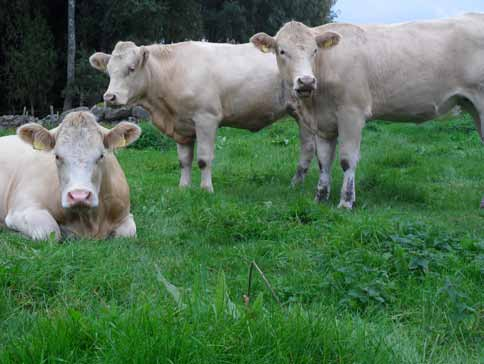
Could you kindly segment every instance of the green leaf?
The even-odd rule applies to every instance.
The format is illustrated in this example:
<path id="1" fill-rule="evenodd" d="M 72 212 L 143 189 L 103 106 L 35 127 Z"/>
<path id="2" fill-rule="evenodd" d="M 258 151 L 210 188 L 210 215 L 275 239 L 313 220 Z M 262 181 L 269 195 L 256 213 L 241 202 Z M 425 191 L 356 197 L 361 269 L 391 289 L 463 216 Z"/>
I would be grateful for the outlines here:
<path id="1" fill-rule="evenodd" d="M 172 297 L 179 308 L 182 309 L 186 307 L 186 306 L 182 301 L 182 296 L 180 290 L 174 285 L 169 282 L 163 275 L 158 267 L 157 268 L 157 278 L 164 286 L 168 292 Z"/>

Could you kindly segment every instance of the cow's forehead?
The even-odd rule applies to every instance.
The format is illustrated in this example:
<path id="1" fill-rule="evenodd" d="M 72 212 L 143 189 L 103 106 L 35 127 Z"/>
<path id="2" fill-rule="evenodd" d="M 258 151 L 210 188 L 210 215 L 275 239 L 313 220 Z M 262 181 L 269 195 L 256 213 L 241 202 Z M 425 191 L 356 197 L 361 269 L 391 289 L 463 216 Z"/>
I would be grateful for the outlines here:
<path id="1" fill-rule="evenodd" d="M 111 60 L 116 62 L 121 62 L 125 61 L 129 62 L 131 60 L 136 57 L 136 49 L 131 49 L 121 52 L 113 52 L 112 55 Z"/>
<path id="2" fill-rule="evenodd" d="M 302 48 L 306 46 L 315 42 L 313 33 L 312 33 L 310 28 L 301 23 L 297 22 L 289 22 L 283 26 L 277 34 L 276 39 L 277 43 L 281 46 L 294 46 Z"/>
<path id="3" fill-rule="evenodd" d="M 56 137 L 56 148 L 75 153 L 75 154 L 84 153 L 92 151 L 98 151 L 98 149 L 103 148 L 103 137 L 102 132 L 93 116 L 89 115 L 84 116 L 80 115 L 76 115 L 71 117 L 68 115 L 59 128 Z"/>
<path id="4" fill-rule="evenodd" d="M 126 41 L 121 41 L 117 43 L 113 51 L 113 55 L 115 53 L 122 53 L 128 50 L 137 48 L 136 44 L 134 42 Z"/>
<path id="5" fill-rule="evenodd" d="M 111 58 L 109 63 L 112 65 L 132 62 L 136 59 L 138 47 L 132 42 L 118 42 L 113 50 Z"/>

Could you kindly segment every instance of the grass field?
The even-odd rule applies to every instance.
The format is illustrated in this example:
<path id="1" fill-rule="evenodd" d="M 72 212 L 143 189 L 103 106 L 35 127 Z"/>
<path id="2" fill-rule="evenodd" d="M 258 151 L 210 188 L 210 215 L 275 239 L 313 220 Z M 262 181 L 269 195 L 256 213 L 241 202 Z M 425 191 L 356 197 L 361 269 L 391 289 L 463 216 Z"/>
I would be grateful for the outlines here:
<path id="1" fill-rule="evenodd" d="M 198 187 L 199 173 L 195 168 L 194 189 L 178 190 L 179 169 L 174 144 L 156 137 L 149 125 L 143 125 L 148 132 L 138 146 L 118 153 L 132 189 L 132 206 L 138 228 L 137 240 L 88 241 L 84 240 L 35 244 L 13 232 L 0 231 L 0 363 L 386 363 L 484 363 L 484 218 L 478 208 L 484 189 L 484 149 L 469 117 L 462 116 L 452 120 L 415 125 L 375 123 L 366 126 L 361 160 L 357 173 L 357 210 L 350 212 L 337 209 L 342 172 L 335 162 L 332 201 L 319 205 L 312 202 L 318 178 L 315 162 L 304 185 L 293 190 L 289 187 L 299 151 L 296 124 L 286 120 L 257 134 L 226 128 L 218 134 L 214 178 L 215 195 L 204 194 Z M 258 273 L 253 275 L 250 305 L 244 305 L 243 295 L 247 293 L 249 264 L 255 259 L 283 304 L 277 304 Z M 163 145 L 163 151 L 148 148 L 154 142 Z"/>

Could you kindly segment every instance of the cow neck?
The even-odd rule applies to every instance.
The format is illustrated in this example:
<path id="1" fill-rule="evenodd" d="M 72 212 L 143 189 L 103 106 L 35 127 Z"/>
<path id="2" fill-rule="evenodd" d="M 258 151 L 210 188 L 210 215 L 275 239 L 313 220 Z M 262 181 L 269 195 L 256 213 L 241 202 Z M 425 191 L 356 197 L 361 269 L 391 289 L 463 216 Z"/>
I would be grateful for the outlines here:
<path id="1" fill-rule="evenodd" d="M 301 123 L 310 131 L 315 135 L 320 135 L 318 127 L 317 119 L 315 116 L 315 112 L 314 99 L 316 96 L 314 95 L 309 98 L 305 99 L 300 99 L 294 95 L 291 91 L 287 91 L 291 94 L 288 97 L 287 105 L 291 110 L 297 117 L 298 121 Z M 286 83 L 285 87 L 288 85 Z"/>
<path id="2" fill-rule="evenodd" d="M 174 51 L 173 46 L 155 46 L 158 48 L 150 48 L 151 55 L 148 60 L 146 67 L 149 82 L 145 96 L 139 102 L 150 114 L 152 120 L 157 127 L 168 136 L 172 138 L 177 142 L 183 144 L 187 142 L 185 137 L 182 136 L 175 131 L 176 116 L 176 110 L 173 104 L 173 96 L 168 90 L 171 88 L 165 86 L 170 84 L 171 77 L 167 77 L 175 71 L 175 64 L 172 60 Z M 171 47 L 169 51 L 165 50 L 160 47 Z"/>

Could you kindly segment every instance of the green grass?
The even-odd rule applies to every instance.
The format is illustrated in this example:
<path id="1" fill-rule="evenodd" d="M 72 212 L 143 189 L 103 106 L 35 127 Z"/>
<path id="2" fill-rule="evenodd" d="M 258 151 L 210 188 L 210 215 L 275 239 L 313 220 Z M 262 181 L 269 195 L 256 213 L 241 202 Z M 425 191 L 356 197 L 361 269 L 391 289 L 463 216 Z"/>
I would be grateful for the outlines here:
<path id="1" fill-rule="evenodd" d="M 118 153 L 132 189 L 132 206 L 138 228 L 137 240 L 77 241 L 37 244 L 4 229 L 0 236 L 0 363 L 438 363 L 484 363 L 484 220 L 478 208 L 483 192 L 484 149 L 467 115 L 456 119 L 419 125 L 375 123 L 366 126 L 357 178 L 358 208 L 352 212 L 337 210 L 342 173 L 335 162 L 333 192 L 330 203 L 315 205 L 313 198 L 318 177 L 315 162 L 304 185 L 293 190 L 289 186 L 297 162 L 298 141 L 295 123 L 282 122 L 257 134 L 231 129 L 219 130 L 214 171 L 215 195 L 204 194 L 198 187 L 183 191 L 178 189 L 179 170 L 174 144 L 152 135 L 143 141 L 145 149 L 128 149 Z M 253 259 L 262 268 L 283 305 L 279 307 L 257 273 L 253 278 L 250 305 L 242 303 L 248 287 L 248 268 Z M 194 168 L 195 186 L 199 183 L 199 172 Z M 147 148 L 153 143 L 163 151 Z"/>

